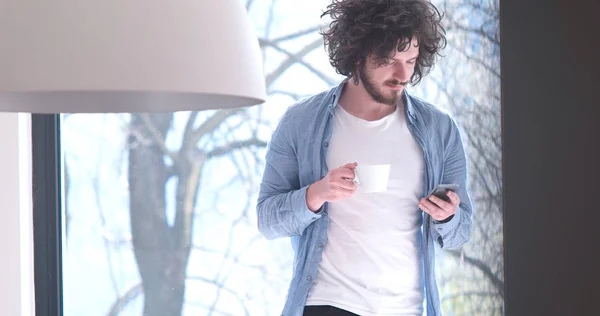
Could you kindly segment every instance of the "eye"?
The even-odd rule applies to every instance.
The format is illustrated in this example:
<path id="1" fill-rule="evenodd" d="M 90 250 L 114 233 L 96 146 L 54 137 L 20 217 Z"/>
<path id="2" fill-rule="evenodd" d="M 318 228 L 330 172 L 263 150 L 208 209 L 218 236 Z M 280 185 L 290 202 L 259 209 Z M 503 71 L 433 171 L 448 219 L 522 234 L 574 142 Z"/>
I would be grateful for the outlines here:
<path id="1" fill-rule="evenodd" d="M 416 62 L 416 60 L 414 59 L 410 60 L 406 63 L 410 65 L 414 65 Z"/>
<path id="2" fill-rule="evenodd" d="M 393 65 L 395 62 L 395 60 L 391 59 L 384 59 L 386 60 L 381 61 L 380 66 L 383 67 L 387 67 Z"/>

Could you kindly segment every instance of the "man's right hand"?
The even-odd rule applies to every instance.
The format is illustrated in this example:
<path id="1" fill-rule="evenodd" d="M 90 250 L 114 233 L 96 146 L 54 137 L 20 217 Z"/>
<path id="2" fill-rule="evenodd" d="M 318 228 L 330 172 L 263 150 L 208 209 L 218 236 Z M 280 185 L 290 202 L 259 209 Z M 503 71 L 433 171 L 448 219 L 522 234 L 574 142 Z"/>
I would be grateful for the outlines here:
<path id="1" fill-rule="evenodd" d="M 325 202 L 330 202 L 345 199 L 353 195 L 357 188 L 356 184 L 352 181 L 355 177 L 354 173 L 357 163 L 353 162 L 329 171 L 325 177 L 309 186 L 307 190 L 306 197 L 307 205 L 310 210 L 314 212 L 320 209 Z"/>

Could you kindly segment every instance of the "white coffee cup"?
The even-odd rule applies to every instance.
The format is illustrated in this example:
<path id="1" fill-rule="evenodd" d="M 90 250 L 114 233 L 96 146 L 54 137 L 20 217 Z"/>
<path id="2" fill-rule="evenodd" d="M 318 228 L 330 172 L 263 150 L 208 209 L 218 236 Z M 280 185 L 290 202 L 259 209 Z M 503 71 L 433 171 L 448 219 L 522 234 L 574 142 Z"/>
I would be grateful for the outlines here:
<path id="1" fill-rule="evenodd" d="M 388 183 L 391 166 L 390 164 L 382 164 L 378 165 L 359 165 L 354 169 L 355 177 L 354 182 L 359 186 L 359 190 L 365 193 L 376 192 L 383 192 L 387 190 Z"/>

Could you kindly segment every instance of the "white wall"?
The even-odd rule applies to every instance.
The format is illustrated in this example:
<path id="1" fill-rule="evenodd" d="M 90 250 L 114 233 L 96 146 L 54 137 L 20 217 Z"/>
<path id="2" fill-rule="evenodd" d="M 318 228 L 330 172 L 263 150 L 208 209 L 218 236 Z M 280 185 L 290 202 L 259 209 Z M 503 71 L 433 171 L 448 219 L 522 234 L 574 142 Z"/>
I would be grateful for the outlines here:
<path id="1" fill-rule="evenodd" d="M 33 274 L 31 192 L 31 143 L 30 114 L 0 113 L 0 217 L 1 221 L 0 238 L 0 304 L 3 316 L 28 316 L 34 314 L 33 285 Z"/>

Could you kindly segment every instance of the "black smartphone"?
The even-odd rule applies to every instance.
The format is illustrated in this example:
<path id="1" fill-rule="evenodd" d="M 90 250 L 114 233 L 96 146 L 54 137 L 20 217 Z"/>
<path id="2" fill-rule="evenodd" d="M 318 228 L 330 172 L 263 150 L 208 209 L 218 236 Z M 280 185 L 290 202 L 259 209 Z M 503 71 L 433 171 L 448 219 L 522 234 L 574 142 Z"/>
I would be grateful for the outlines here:
<path id="1" fill-rule="evenodd" d="M 455 184 L 439 184 L 426 196 L 428 197 L 431 195 L 435 195 L 443 200 L 448 202 L 449 200 L 448 195 L 447 197 L 446 192 L 449 190 L 455 192 L 459 189 L 459 185 Z"/>

